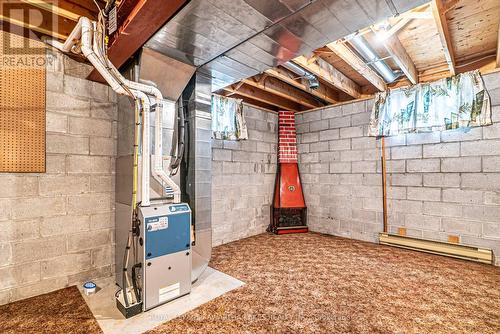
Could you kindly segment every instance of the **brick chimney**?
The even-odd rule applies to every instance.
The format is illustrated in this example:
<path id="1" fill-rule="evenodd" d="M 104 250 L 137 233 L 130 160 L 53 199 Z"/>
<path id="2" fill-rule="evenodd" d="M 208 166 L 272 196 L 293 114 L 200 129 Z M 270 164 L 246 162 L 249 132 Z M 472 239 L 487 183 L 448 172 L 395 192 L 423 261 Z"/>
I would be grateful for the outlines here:
<path id="1" fill-rule="evenodd" d="M 293 111 L 279 111 L 279 118 L 278 157 L 278 167 L 273 199 L 273 203 L 271 206 L 271 222 L 268 231 L 278 234 L 297 233 L 307 232 L 308 230 L 306 223 L 307 215 L 305 202 L 302 189 L 298 167 L 295 116 Z"/>

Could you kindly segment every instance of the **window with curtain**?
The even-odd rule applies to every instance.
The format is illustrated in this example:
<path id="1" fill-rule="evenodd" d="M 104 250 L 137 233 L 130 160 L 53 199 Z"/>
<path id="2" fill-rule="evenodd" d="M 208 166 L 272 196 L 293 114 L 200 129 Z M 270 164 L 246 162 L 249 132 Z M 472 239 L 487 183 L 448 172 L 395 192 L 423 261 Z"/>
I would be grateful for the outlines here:
<path id="1" fill-rule="evenodd" d="M 241 99 L 230 98 L 218 95 L 212 95 L 211 105 L 212 121 L 212 129 L 215 139 L 238 140 L 248 139 L 248 135 L 246 123 L 244 119 L 242 101 Z"/>
<path id="2" fill-rule="evenodd" d="M 444 78 L 434 82 L 418 84 L 410 87 L 401 88 L 383 92 L 376 94 L 372 112 L 369 130 L 369 136 L 391 136 L 400 134 L 439 131 L 488 125 L 492 124 L 490 98 L 484 87 L 481 74 L 477 70 L 464 73 L 448 78 Z"/>

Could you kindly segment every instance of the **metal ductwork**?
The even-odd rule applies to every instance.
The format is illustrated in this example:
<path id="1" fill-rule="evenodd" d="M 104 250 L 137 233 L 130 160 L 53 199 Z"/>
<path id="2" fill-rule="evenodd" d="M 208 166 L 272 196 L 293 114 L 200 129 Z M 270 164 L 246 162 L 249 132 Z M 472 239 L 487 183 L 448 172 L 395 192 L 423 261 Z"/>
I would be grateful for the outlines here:
<path id="1" fill-rule="evenodd" d="M 281 65 L 283 67 L 298 75 L 298 77 L 302 77 L 306 79 L 308 82 L 309 88 L 314 89 L 318 88 L 319 86 L 319 82 L 317 77 L 313 74 L 307 71 L 301 67 L 291 62 L 287 62 Z"/>
<path id="2" fill-rule="evenodd" d="M 394 71 L 382 60 L 381 60 L 376 51 L 371 48 L 363 37 L 359 35 L 354 36 L 349 42 L 364 59 L 372 65 L 375 69 L 384 79 L 388 83 L 395 81 L 401 74 Z"/>
<path id="3" fill-rule="evenodd" d="M 300 55 L 308 54 L 317 48 L 395 15 L 423 4 L 428 0 L 363 0 L 353 1 L 319 0 L 270 1 L 254 0 L 191 0 L 180 12 L 154 35 L 147 43 L 147 47 L 177 60 L 202 69 L 211 76 L 211 90 L 215 91 L 221 88 L 287 62 Z"/>

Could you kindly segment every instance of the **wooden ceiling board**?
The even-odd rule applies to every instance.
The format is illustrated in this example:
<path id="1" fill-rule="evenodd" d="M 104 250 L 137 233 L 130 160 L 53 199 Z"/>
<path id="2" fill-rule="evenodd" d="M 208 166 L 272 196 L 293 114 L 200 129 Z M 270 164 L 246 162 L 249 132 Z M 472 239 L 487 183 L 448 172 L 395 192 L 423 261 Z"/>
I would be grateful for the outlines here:
<path id="1" fill-rule="evenodd" d="M 442 64 L 446 64 L 446 60 L 441 42 L 438 33 L 437 27 L 435 21 L 432 19 L 414 19 L 407 24 L 397 35 L 402 44 L 413 61 L 418 71 L 422 71 L 429 67 L 433 67 Z"/>
<path id="2" fill-rule="evenodd" d="M 323 47 L 318 54 L 323 59 L 329 63 L 360 86 L 370 85 L 370 82 L 363 77 L 362 75 L 357 72 L 343 60 L 330 50 L 323 50 Z"/>
<path id="3" fill-rule="evenodd" d="M 500 1 L 496 0 L 460 0 L 453 9 L 448 12 L 446 16 L 448 21 L 452 43 L 457 60 L 462 61 L 467 59 L 474 58 L 478 55 L 484 55 L 496 52 L 498 33 L 498 24 L 500 16 Z"/>

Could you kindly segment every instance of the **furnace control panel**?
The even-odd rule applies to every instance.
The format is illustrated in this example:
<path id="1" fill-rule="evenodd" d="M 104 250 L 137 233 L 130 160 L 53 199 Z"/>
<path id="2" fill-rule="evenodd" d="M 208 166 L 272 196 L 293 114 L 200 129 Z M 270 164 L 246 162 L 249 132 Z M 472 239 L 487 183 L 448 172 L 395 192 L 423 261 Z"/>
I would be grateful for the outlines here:
<path id="1" fill-rule="evenodd" d="M 145 255 L 146 259 L 150 259 L 182 251 L 190 251 L 191 235 L 190 236 L 191 223 L 191 210 L 187 204 L 172 204 L 167 206 L 141 208 L 141 216 L 144 226 Z"/>

